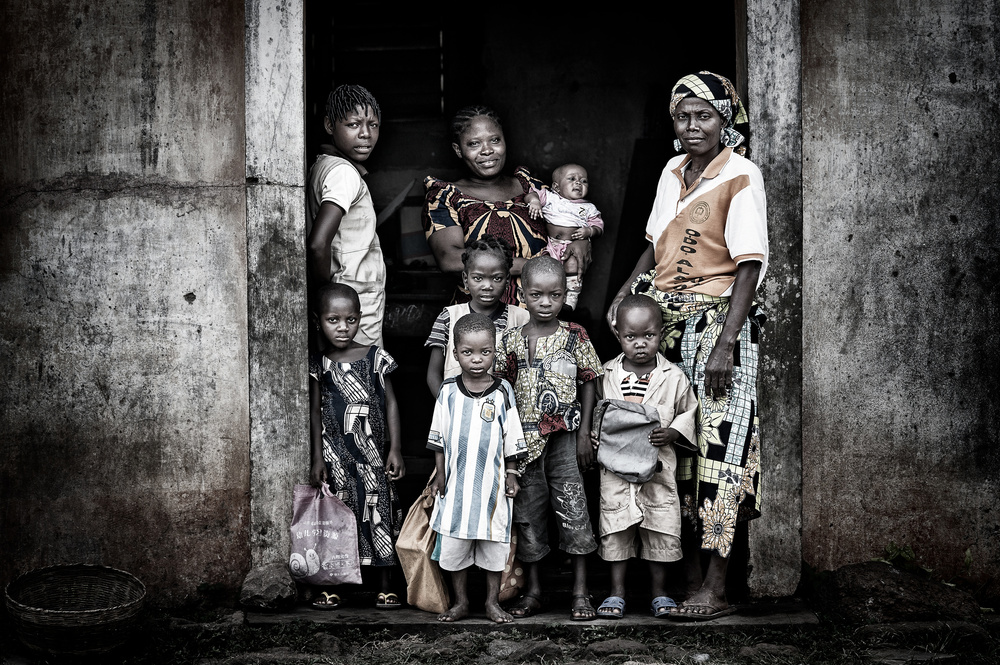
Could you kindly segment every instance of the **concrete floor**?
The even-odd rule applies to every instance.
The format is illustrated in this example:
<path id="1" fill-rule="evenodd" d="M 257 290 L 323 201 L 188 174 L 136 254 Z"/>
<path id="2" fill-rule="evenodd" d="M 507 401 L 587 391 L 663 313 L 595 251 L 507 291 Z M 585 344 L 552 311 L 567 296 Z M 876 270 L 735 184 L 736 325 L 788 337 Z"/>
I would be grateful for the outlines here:
<path id="1" fill-rule="evenodd" d="M 435 614 L 408 607 L 389 611 L 366 607 L 343 606 L 335 610 L 322 611 L 303 606 L 289 612 L 275 613 L 246 613 L 246 621 L 249 626 L 265 626 L 300 621 L 326 626 L 334 625 L 346 628 L 388 630 L 396 634 L 417 633 L 490 632 L 515 628 L 522 633 L 541 634 L 553 629 L 586 631 L 595 628 L 621 630 L 653 627 L 672 632 L 744 630 L 757 628 L 802 627 L 816 626 L 818 621 L 817 615 L 803 605 L 793 603 L 744 605 L 734 614 L 711 621 L 699 622 L 681 622 L 652 617 L 646 606 L 633 603 L 626 607 L 626 616 L 620 620 L 597 619 L 593 621 L 571 621 L 567 602 L 564 607 L 548 608 L 540 614 L 508 624 L 500 625 L 490 622 L 481 609 L 463 621 L 452 623 L 437 622 Z"/>

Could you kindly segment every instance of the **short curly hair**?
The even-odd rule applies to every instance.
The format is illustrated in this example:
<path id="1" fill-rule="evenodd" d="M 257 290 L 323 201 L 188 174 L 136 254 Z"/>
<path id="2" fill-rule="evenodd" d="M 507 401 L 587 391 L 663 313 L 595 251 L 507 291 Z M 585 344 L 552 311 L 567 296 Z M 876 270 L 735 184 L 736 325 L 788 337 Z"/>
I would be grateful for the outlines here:
<path id="1" fill-rule="evenodd" d="M 480 332 L 490 332 L 495 342 L 496 334 L 496 327 L 493 321 L 486 315 L 475 312 L 471 313 L 461 317 L 456 323 L 454 328 L 453 335 L 456 347 L 460 339 L 469 334 Z"/>
<path id="2" fill-rule="evenodd" d="M 521 272 L 521 279 L 522 285 L 525 285 L 538 275 L 547 274 L 557 275 L 565 284 L 566 274 L 562 263 L 550 256 L 545 255 L 541 255 L 530 259 L 523 266 Z"/>
<path id="3" fill-rule="evenodd" d="M 652 298 L 648 296 L 640 294 L 627 294 L 620 302 L 616 311 L 616 317 L 620 317 L 623 312 L 635 309 L 645 309 L 649 311 L 659 318 L 662 318 L 662 312 L 658 303 Z"/>
<path id="4" fill-rule="evenodd" d="M 347 284 L 329 282 L 317 288 L 315 301 L 317 309 L 323 306 L 330 300 L 336 298 L 342 298 L 350 300 L 360 313 L 361 309 L 360 299 L 356 290 Z M 317 314 L 321 313 L 317 310 Z"/>

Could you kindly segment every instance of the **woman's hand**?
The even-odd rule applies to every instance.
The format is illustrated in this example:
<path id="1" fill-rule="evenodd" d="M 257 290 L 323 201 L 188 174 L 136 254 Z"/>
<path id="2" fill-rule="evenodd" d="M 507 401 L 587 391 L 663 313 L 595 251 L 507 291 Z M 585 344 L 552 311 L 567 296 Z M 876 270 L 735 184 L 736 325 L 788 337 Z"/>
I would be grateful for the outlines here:
<path id="1" fill-rule="evenodd" d="M 325 463 L 323 460 L 317 460 L 311 464 L 309 480 L 311 485 L 315 487 L 320 487 L 327 481 L 327 471 Z"/>
<path id="2" fill-rule="evenodd" d="M 386 463 L 384 469 L 390 480 L 397 481 L 405 476 L 405 464 L 399 451 L 391 449 L 386 457 Z"/>
<path id="3" fill-rule="evenodd" d="M 739 264 L 732 290 L 729 307 L 722 330 L 705 364 L 704 386 L 707 393 L 716 398 L 724 397 L 732 386 L 734 369 L 733 357 L 736 346 L 739 342 L 740 332 L 746 320 L 754 299 L 761 265 L 760 261 L 744 261 Z"/>
<path id="4" fill-rule="evenodd" d="M 629 294 L 631 286 L 639 276 L 655 267 L 655 258 L 653 245 L 649 245 L 639 258 L 632 273 L 624 285 L 620 288 L 611 305 L 606 316 L 607 322 L 613 333 L 617 336 L 616 323 L 616 319 L 618 306 L 623 298 Z"/>
<path id="5" fill-rule="evenodd" d="M 587 240 L 573 240 L 566 248 L 564 256 L 564 262 L 568 261 L 572 256 L 576 259 L 579 267 L 579 274 L 583 275 L 587 270 L 592 261 L 591 248 L 591 243 Z"/>
<path id="6" fill-rule="evenodd" d="M 733 371 L 733 349 L 717 343 L 710 354 L 705 365 L 704 386 L 709 395 L 717 399 L 725 397 L 728 391 L 732 387 Z"/>
<path id="7" fill-rule="evenodd" d="M 620 291 L 615 297 L 610 305 L 606 315 L 606 321 L 613 334 L 617 337 L 616 320 L 618 306 L 627 294 L 627 292 Z"/>

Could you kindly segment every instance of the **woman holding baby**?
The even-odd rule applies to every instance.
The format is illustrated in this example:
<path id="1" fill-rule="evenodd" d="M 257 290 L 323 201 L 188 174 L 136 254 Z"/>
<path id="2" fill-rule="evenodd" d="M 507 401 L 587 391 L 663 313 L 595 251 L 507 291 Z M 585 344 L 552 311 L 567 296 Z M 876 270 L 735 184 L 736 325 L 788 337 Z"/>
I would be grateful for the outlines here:
<path id="1" fill-rule="evenodd" d="M 489 235 L 504 239 L 514 250 L 514 258 L 510 280 L 502 299 L 505 303 L 519 305 L 520 273 L 525 261 L 542 253 L 548 241 L 545 219 L 533 218 L 525 198 L 533 189 L 541 189 L 544 185 L 524 168 L 518 168 L 513 176 L 505 174 L 507 147 L 499 116 L 490 108 L 483 106 L 469 106 L 458 111 L 452 121 L 452 149 L 467 171 L 466 176 L 452 183 L 429 176 L 425 180 L 426 196 L 423 214 L 423 223 L 428 243 L 441 270 L 457 274 L 463 270 L 462 255 L 466 241 Z M 589 239 L 574 240 L 566 249 L 567 254 L 576 258 L 585 271 L 591 260 Z M 460 293 L 455 297 L 458 302 L 468 301 L 468 294 Z"/>

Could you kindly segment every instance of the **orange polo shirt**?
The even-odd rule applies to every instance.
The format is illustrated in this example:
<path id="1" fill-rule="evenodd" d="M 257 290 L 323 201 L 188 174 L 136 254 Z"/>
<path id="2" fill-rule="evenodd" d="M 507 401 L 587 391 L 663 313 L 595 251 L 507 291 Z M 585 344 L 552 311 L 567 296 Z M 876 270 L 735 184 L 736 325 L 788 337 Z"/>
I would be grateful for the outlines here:
<path id="1" fill-rule="evenodd" d="M 657 275 L 654 281 L 656 288 L 665 292 L 692 292 L 718 296 L 730 296 L 738 263 L 749 260 L 762 262 L 758 285 L 763 280 L 768 263 L 768 248 L 766 214 L 766 198 L 760 171 L 753 163 L 725 148 L 710 164 L 700 178 L 688 189 L 682 176 L 690 161 L 690 155 L 681 155 L 670 160 L 661 175 L 654 204 L 646 228 L 646 237 L 654 246 Z"/>

